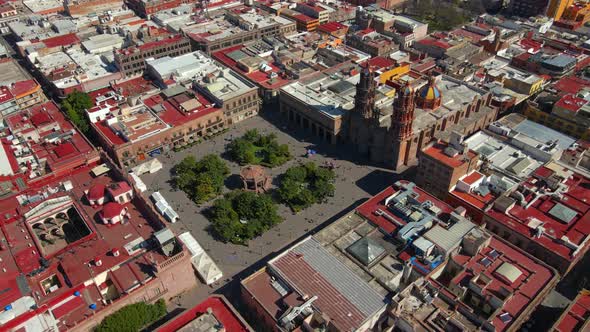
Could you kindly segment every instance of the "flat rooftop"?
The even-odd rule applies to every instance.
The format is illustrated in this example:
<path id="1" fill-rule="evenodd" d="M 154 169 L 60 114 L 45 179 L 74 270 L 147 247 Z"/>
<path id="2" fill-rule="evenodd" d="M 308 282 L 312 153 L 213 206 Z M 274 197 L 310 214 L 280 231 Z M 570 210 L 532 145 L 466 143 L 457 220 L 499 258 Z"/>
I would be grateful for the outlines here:
<path id="1" fill-rule="evenodd" d="M 439 141 L 423 150 L 422 149 L 422 153 L 452 168 L 456 168 L 460 166 L 470 162 L 476 155 L 475 151 L 469 150 L 465 155 L 459 151 L 456 150 L 451 146 L 445 142 Z"/>
<path id="2" fill-rule="evenodd" d="M 56 12 L 63 11 L 63 2 L 56 0 L 24 0 L 23 3 L 26 7 L 34 13 L 38 13 L 42 14 L 42 13 L 47 11 L 52 12 Z"/>
<path id="3" fill-rule="evenodd" d="M 240 27 L 236 26 L 225 20 L 225 17 L 220 17 L 198 24 L 189 26 L 182 29 L 188 37 L 197 41 L 212 42 L 235 35 L 247 32 L 248 31 Z"/>
<path id="4" fill-rule="evenodd" d="M 244 22 L 254 27 L 258 27 L 259 29 L 263 29 L 275 25 L 284 25 L 293 24 L 293 22 L 287 19 L 280 16 L 268 15 L 261 15 L 252 11 L 248 11 L 250 12 L 243 13 L 239 15 L 240 19 Z"/>
<path id="5" fill-rule="evenodd" d="M 106 119 L 95 123 L 97 129 L 108 139 L 115 145 L 122 144 L 126 142 L 136 142 L 159 133 L 171 127 L 163 121 L 144 104 L 140 104 L 135 106 L 124 105 L 120 106 L 112 105 L 105 105 L 100 107 L 106 107 L 112 110 Z"/>
<path id="6" fill-rule="evenodd" d="M 192 81 L 196 83 L 200 92 L 222 103 L 225 101 L 257 88 L 252 84 L 240 76 L 232 70 L 222 66 L 200 51 L 194 52 L 173 58 L 169 57 L 165 57 L 147 62 L 148 66 L 163 79 L 167 79 L 173 77 L 175 81 L 185 82 Z"/>
<path id="7" fill-rule="evenodd" d="M 497 193 L 491 191 L 496 188 L 501 191 L 510 189 L 517 185 L 518 183 L 510 178 L 496 175 L 486 176 L 474 170 L 473 172 L 462 177 L 458 182 L 457 186 L 451 189 L 449 193 L 453 196 L 474 207 L 477 209 L 482 211 L 497 198 Z"/>
<path id="8" fill-rule="evenodd" d="M 214 105 L 216 104 L 201 94 L 196 93 L 192 90 L 175 95 L 168 98 L 165 96 L 166 90 L 164 92 L 146 99 L 144 102 L 146 106 L 156 113 L 160 119 L 170 126 L 177 126 L 187 122 L 218 111 L 222 110 Z"/>
<path id="9" fill-rule="evenodd" d="M 164 325 L 156 329 L 156 332 L 177 332 L 175 331 L 191 332 L 195 331 L 209 332 L 211 327 L 209 323 L 213 320 L 206 316 L 211 315 L 217 323 L 221 324 L 227 331 L 244 332 L 248 332 L 253 331 L 228 301 L 224 297 L 217 295 L 212 295 L 194 307 L 187 310 L 170 320 Z M 210 315 L 208 311 L 211 311 Z"/>
<path id="10" fill-rule="evenodd" d="M 321 73 L 304 78 L 285 86 L 281 88 L 281 94 L 286 94 L 315 110 L 328 117 L 334 119 L 341 117 L 347 112 L 354 108 L 354 97 L 356 93 L 356 85 L 359 81 L 360 77 L 357 64 L 350 64 L 343 66 L 335 66 Z M 387 85 L 380 85 L 376 90 L 376 95 L 375 99 L 376 107 L 384 109 L 384 112 L 388 112 L 393 101 L 393 88 Z"/>
<path id="11" fill-rule="evenodd" d="M 539 160 L 535 156 L 521 149 L 484 132 L 480 131 L 464 141 L 470 149 L 478 153 L 489 161 L 492 166 L 501 172 L 520 178 L 525 178 L 544 163 Z"/>
<path id="12" fill-rule="evenodd" d="M 0 86 L 8 86 L 12 83 L 20 81 L 29 80 L 31 77 L 29 73 L 17 63 L 14 59 L 10 58 L 0 59 Z"/>

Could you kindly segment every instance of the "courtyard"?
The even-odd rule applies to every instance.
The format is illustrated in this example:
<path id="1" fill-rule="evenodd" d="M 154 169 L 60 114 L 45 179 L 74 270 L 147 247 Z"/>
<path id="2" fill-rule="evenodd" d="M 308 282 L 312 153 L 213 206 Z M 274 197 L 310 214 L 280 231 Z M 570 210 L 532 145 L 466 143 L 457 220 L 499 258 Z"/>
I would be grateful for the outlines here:
<path id="1" fill-rule="evenodd" d="M 174 224 L 167 224 L 178 234 L 189 231 L 205 249 L 224 273 L 223 282 L 209 287 L 203 285 L 192 294 L 188 294 L 179 300 L 178 305 L 186 307 L 197 302 L 208 293 L 214 292 L 246 269 L 251 270 L 260 266 L 257 262 L 262 262 L 288 245 L 324 223 L 333 220 L 344 211 L 349 211 L 367 198 L 377 193 L 395 181 L 394 174 L 390 171 L 374 166 L 367 165 L 361 160 L 355 160 L 355 155 L 350 147 L 317 142 L 307 133 L 288 128 L 278 119 L 267 120 L 259 115 L 238 124 L 225 133 L 184 150 L 159 158 L 163 165 L 163 169 L 154 174 L 147 174 L 140 176 L 151 192 L 159 191 L 179 214 L 181 220 Z M 251 240 L 247 246 L 218 242 L 207 230 L 209 222 L 202 212 L 210 206 L 212 201 L 199 205 L 191 201 L 183 191 L 173 189 L 171 169 L 186 156 L 192 155 L 199 159 L 208 154 L 219 154 L 227 163 L 230 169 L 224 192 L 241 187 L 239 175 L 242 166 L 228 160 L 225 154 L 225 146 L 234 138 L 240 137 L 249 129 L 257 129 L 262 134 L 275 133 L 280 144 L 287 144 L 294 158 L 281 166 L 265 170 L 272 179 L 275 188 L 278 175 L 283 174 L 288 168 L 301 163 L 312 161 L 319 165 L 329 162 L 334 164 L 336 175 L 335 185 L 337 193 L 324 204 L 316 204 L 295 215 L 286 205 L 279 205 L 279 213 L 285 220 L 259 237 Z M 305 157 L 306 152 L 310 147 L 318 152 L 310 158 Z"/>

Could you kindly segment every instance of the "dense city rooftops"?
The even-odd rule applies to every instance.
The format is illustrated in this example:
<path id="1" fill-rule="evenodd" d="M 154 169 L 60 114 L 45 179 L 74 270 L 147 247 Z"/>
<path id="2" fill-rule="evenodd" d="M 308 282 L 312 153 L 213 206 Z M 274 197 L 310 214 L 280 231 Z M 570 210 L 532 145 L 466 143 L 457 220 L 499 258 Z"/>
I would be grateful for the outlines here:
<path id="1" fill-rule="evenodd" d="M 11 250 L 0 253 L 3 269 L 7 275 L 2 279 L 8 284 L 14 283 L 9 293 L 2 297 L 0 305 L 4 307 L 11 306 L 11 310 L 3 312 L 4 327 L 8 328 L 24 324 L 26 330 L 35 329 L 36 324 L 55 325 L 59 328 L 67 328 L 86 319 L 91 311 L 99 311 L 109 305 L 105 302 L 93 300 L 105 296 L 112 299 L 119 298 L 155 278 L 155 270 L 144 268 L 167 260 L 179 251 L 170 250 L 171 243 L 164 243 L 159 246 L 149 240 L 163 227 L 158 220 L 147 220 L 132 200 L 133 192 L 128 183 L 115 180 L 110 172 L 93 178 L 91 171 L 96 163 L 78 169 L 67 177 L 50 183 L 46 186 L 23 191 L 20 195 L 0 201 L 2 232 L 2 241 L 10 245 Z M 117 199 L 118 203 L 109 202 L 91 206 L 85 197 L 88 189 L 99 187 L 107 189 L 107 200 Z M 102 223 L 100 219 L 114 203 L 122 207 L 113 223 Z M 29 310 L 34 304 L 38 310 Z M 93 278 L 102 275 L 98 280 Z"/>
<path id="2" fill-rule="evenodd" d="M 518 189 L 508 196 L 502 196 L 494 202 L 493 207 L 485 213 L 489 216 L 504 224 L 510 225 L 511 229 L 528 238 L 534 238 L 537 243 L 568 260 L 573 260 L 582 252 L 586 250 L 588 239 L 590 235 L 590 203 L 586 201 L 590 194 L 590 179 L 573 172 L 558 164 L 552 163 L 538 169 L 529 179 L 519 185 Z"/>
<path id="3" fill-rule="evenodd" d="M 323 115 L 333 119 L 341 117 L 347 112 L 354 108 L 354 97 L 356 93 L 355 87 L 358 82 L 360 77 L 359 70 L 359 66 L 355 64 L 345 63 L 339 66 L 335 66 L 321 73 L 309 76 L 296 82 L 291 83 L 281 88 L 281 93 L 284 93 L 300 101 L 313 107 L 313 109 Z M 387 85 L 379 85 L 376 90 L 377 95 L 375 99 L 376 107 L 383 108 L 385 112 L 389 111 L 387 106 L 391 106 L 394 89 Z"/>
<path id="4" fill-rule="evenodd" d="M 154 74 L 161 85 L 167 86 L 176 82 L 182 83 L 189 82 L 193 82 L 199 91 L 213 99 L 221 106 L 223 102 L 256 87 L 252 84 L 230 69 L 225 68 L 200 51 L 190 53 L 172 58 L 167 56 L 159 59 L 151 60 L 147 61 L 148 71 Z"/>
<path id="5" fill-rule="evenodd" d="M 4 131 L 2 139 L 2 151 L 3 175 L 25 175 L 30 180 L 53 173 L 68 172 L 74 167 L 83 165 L 87 159 L 94 155 L 94 150 L 90 144 L 65 118 L 53 102 L 46 102 L 5 118 L 7 127 Z"/>
<path id="6" fill-rule="evenodd" d="M 523 116 L 518 114 L 512 114 L 498 120 L 490 125 L 487 132 L 478 132 L 464 141 L 470 149 L 477 152 L 488 162 L 490 167 L 501 174 L 522 179 L 526 178 L 544 163 L 554 158 L 558 158 L 562 151 L 571 146 L 575 140 L 568 136 L 527 119 Z"/>
<path id="7" fill-rule="evenodd" d="M 451 294 L 446 294 L 441 290 L 440 296 L 446 301 L 453 302 L 455 296 L 462 298 L 462 306 L 457 309 L 459 313 L 466 313 L 470 310 L 478 312 L 479 318 L 487 321 L 483 325 L 493 326 L 496 331 L 505 331 L 510 329 L 515 321 L 520 321 L 516 326 L 522 324 L 521 315 L 528 315 L 542 300 L 550 289 L 555 285 L 557 278 L 557 272 L 538 260 L 498 238 L 477 231 L 466 236 L 463 241 L 465 247 L 472 248 L 471 242 L 478 248 L 473 251 L 465 249 L 453 256 L 447 266 L 453 265 L 458 268 L 458 273 L 454 274 L 451 279 L 445 280 L 444 272 L 436 281 L 432 281 L 433 288 L 438 288 L 439 283 L 444 285 Z M 487 305 L 491 307 L 487 312 L 478 309 Z M 473 298 L 485 298 L 484 303 L 479 303 Z M 482 245 L 477 241 L 490 241 Z M 463 293 L 462 289 L 467 289 L 467 294 Z M 466 312 L 463 306 L 470 308 Z"/>
<path id="8" fill-rule="evenodd" d="M 250 56 L 242 51 L 243 46 L 239 45 L 211 54 L 214 58 L 264 88 L 271 89 L 278 89 L 291 81 L 284 75 L 281 70 L 274 62 L 271 56 L 267 57 L 270 60 L 256 56 Z M 247 59 L 251 59 L 253 63 L 248 63 Z"/>

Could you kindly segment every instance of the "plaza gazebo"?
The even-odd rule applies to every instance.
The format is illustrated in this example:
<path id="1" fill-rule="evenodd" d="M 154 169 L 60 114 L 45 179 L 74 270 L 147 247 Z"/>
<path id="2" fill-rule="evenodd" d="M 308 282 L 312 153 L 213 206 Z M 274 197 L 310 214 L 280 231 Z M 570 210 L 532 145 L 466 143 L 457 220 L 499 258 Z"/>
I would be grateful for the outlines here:
<path id="1" fill-rule="evenodd" d="M 266 175 L 264 168 L 258 165 L 250 165 L 242 168 L 240 172 L 240 176 L 243 182 L 244 189 L 250 191 L 254 191 L 258 193 L 264 192 L 270 188 L 270 177 Z"/>

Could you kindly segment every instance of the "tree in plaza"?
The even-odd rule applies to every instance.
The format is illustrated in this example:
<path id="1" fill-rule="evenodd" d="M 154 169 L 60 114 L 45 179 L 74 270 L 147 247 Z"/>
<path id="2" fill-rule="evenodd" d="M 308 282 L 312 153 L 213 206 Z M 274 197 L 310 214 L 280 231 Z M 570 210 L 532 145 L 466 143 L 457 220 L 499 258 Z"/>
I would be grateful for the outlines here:
<path id="1" fill-rule="evenodd" d="M 227 147 L 229 155 L 233 160 L 242 165 L 251 164 L 257 164 L 270 167 L 275 167 L 283 164 L 292 158 L 287 145 L 278 143 L 276 134 L 262 135 L 255 129 L 247 131 L 242 137 L 233 140 Z"/>
<path id="2" fill-rule="evenodd" d="M 258 236 L 283 220 L 278 214 L 277 207 L 269 195 L 245 191 L 236 190 L 215 201 L 208 213 L 208 217 L 211 222 L 211 229 L 222 241 L 238 244 L 246 244 L 248 240 Z"/>
<path id="3" fill-rule="evenodd" d="M 91 97 L 87 93 L 81 92 L 76 90 L 66 96 L 66 97 L 61 104 L 62 108 L 69 119 L 73 123 L 85 134 L 89 133 L 90 125 L 85 113 L 86 110 L 94 106 Z"/>
<path id="4" fill-rule="evenodd" d="M 334 195 L 335 188 L 333 183 L 335 178 L 335 174 L 333 170 L 326 168 L 318 167 L 315 163 L 311 162 L 303 165 L 292 167 L 287 170 L 282 178 L 277 192 L 280 200 L 289 206 L 293 211 L 297 212 L 306 208 L 316 203 L 324 202 L 329 197 Z"/>
<path id="5" fill-rule="evenodd" d="M 176 187 L 186 192 L 189 197 L 198 204 L 209 200 L 220 194 L 223 188 L 224 182 L 226 177 L 229 173 L 229 169 L 225 162 L 217 155 L 210 154 L 205 156 L 199 162 L 192 156 L 187 156 L 179 163 L 174 168 L 175 173 L 174 180 Z"/>

